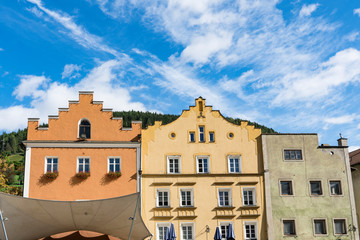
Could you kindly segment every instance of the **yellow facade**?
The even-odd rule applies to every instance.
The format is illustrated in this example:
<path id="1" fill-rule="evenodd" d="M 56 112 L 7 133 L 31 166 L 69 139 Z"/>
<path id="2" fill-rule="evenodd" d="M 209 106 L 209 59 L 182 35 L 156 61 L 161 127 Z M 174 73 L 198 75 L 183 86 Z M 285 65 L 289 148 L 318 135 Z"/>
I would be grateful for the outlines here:
<path id="1" fill-rule="evenodd" d="M 262 131 L 242 122 L 240 126 L 230 123 L 217 111 L 212 110 L 212 106 L 206 106 L 204 98 L 199 97 L 195 102 L 195 106 L 191 106 L 189 110 L 184 110 L 180 117 L 172 123 L 165 125 L 158 122 L 142 131 L 142 215 L 145 222 L 155 239 L 161 240 L 164 230 L 170 223 L 174 224 L 177 239 L 213 239 L 214 234 L 217 226 L 221 226 L 224 231 L 230 222 L 233 226 L 236 239 L 246 239 L 246 228 L 249 232 L 254 232 L 256 239 L 266 239 L 264 208 L 263 166 L 258 151 L 258 138 Z"/>

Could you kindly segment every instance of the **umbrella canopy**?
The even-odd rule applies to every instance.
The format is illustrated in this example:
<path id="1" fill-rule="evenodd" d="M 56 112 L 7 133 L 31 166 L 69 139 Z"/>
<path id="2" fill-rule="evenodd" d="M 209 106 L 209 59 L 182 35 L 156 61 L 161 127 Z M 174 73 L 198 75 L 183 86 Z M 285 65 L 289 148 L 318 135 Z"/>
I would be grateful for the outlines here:
<path id="1" fill-rule="evenodd" d="M 232 225 L 233 224 L 229 224 L 226 238 L 228 239 L 226 240 L 235 240 L 235 236 L 234 231 Z"/>
<path id="2" fill-rule="evenodd" d="M 175 240 L 176 239 L 175 228 L 174 230 L 174 225 L 171 223 L 169 234 L 170 234 L 170 240 Z"/>
<path id="3" fill-rule="evenodd" d="M 215 235 L 214 236 L 214 240 L 221 240 L 222 238 L 219 228 L 220 227 L 216 227 Z"/>
<path id="4" fill-rule="evenodd" d="M 86 230 L 106 234 L 123 239 L 127 239 L 130 231 L 132 222 L 129 218 L 135 216 L 131 237 L 132 240 L 141 240 L 151 235 L 142 220 L 139 209 L 136 206 L 139 197 L 139 193 L 109 199 L 85 201 L 55 201 L 26 198 L 0 193 L 0 207 L 3 217 L 8 219 L 4 223 L 9 240 L 22 240 L 37 239 L 59 233 L 77 230 Z M 4 233 L 0 223 L 0 238 L 3 239 Z"/>

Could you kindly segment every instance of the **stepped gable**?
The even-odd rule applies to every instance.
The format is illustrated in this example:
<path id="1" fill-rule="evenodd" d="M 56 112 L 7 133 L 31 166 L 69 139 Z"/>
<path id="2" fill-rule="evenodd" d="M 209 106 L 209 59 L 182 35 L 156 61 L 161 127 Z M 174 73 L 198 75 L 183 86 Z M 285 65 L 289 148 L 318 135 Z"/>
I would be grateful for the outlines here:
<path id="1" fill-rule="evenodd" d="M 39 118 L 28 118 L 28 141 L 109 141 L 138 141 L 138 136 L 141 132 L 141 121 L 132 121 L 132 128 L 124 128 L 122 118 L 117 117 L 113 117 L 112 109 L 103 108 L 103 101 L 93 101 L 93 91 L 79 91 L 79 100 L 75 101 L 69 100 L 69 108 L 59 108 L 58 115 L 48 115 L 48 127 L 39 127 Z M 84 119 L 89 121 L 91 125 L 91 138 L 85 140 L 79 138 L 79 124 Z"/>

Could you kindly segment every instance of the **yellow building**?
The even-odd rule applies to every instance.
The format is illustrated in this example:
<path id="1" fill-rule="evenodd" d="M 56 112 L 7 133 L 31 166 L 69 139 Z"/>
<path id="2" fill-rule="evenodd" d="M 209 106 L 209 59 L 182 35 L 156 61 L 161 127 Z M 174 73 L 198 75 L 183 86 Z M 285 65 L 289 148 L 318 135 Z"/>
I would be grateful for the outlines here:
<path id="1" fill-rule="evenodd" d="M 242 122 L 240 126 L 228 122 L 220 113 L 205 105 L 205 99 L 199 97 L 195 102 L 195 106 L 191 106 L 189 110 L 184 110 L 180 117 L 172 123 L 165 125 L 158 122 L 142 131 L 142 177 L 141 181 L 142 203 L 142 216 L 146 224 L 156 240 L 162 240 L 166 229 L 173 222 L 178 240 L 207 239 L 212 239 L 218 225 L 224 238 L 229 223 L 233 226 L 236 239 L 266 239 L 264 208 L 263 166 L 258 151 L 262 151 L 257 140 L 262 131 Z"/>

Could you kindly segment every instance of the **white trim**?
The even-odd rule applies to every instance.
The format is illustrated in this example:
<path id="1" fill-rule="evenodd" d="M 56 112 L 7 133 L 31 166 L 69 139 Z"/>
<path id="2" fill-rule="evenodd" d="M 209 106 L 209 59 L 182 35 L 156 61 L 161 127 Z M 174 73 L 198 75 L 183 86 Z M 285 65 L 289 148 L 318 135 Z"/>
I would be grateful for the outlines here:
<path id="1" fill-rule="evenodd" d="M 221 226 L 227 226 L 231 224 L 232 224 L 232 226 L 235 233 L 235 227 L 233 223 L 233 221 L 220 221 L 219 224 L 220 235 L 222 236 L 222 231 Z M 225 238 L 221 238 L 225 240 L 226 240 L 226 234 L 227 230 L 225 233 Z"/>
<path id="2" fill-rule="evenodd" d="M 40 141 L 38 142 L 24 142 L 24 143 L 27 147 L 40 148 L 136 148 L 140 146 L 140 143 L 128 142 L 93 142 L 89 141 L 83 142 L 45 142 Z"/>
<path id="3" fill-rule="evenodd" d="M 107 164 L 107 173 L 109 173 L 110 167 L 110 161 L 109 163 L 110 158 L 119 159 L 119 173 L 121 173 L 121 157 L 119 156 L 108 156 L 107 161 L 108 159 Z M 114 166 L 115 168 L 115 164 L 114 162 Z"/>
<path id="4" fill-rule="evenodd" d="M 211 170 L 210 163 L 210 156 L 208 155 L 198 155 L 200 156 L 196 156 L 196 170 L 198 174 L 206 174 L 210 173 L 210 168 Z M 206 158 L 207 160 L 207 170 L 209 171 L 205 172 L 199 172 L 199 164 L 198 160 L 199 158 L 204 159 Z"/>
<path id="5" fill-rule="evenodd" d="M 228 169 L 228 173 L 232 173 L 236 174 L 238 173 L 242 173 L 242 159 L 241 155 L 227 155 Z M 239 158 L 239 172 L 233 171 L 235 172 L 231 172 L 230 169 L 231 169 L 230 166 L 230 160 L 231 156 L 233 158 L 237 158 L 235 157 Z M 234 171 L 236 168 L 234 164 L 234 166 Z"/>
<path id="6" fill-rule="evenodd" d="M 183 236 L 183 232 L 182 227 L 185 226 L 190 226 L 192 227 L 191 231 L 192 229 L 192 240 L 195 240 L 195 223 L 191 222 L 183 222 L 181 223 L 180 224 L 180 239 L 183 240 L 184 240 Z"/>
<path id="7" fill-rule="evenodd" d="M 179 203 L 180 207 L 194 207 L 194 192 L 193 188 L 180 188 L 179 191 Z M 190 191 L 191 203 L 191 205 L 182 205 L 182 191 Z"/>
<path id="8" fill-rule="evenodd" d="M 168 155 L 167 158 L 167 173 L 170 174 L 180 174 L 181 172 L 181 156 L 179 155 Z M 178 168 L 179 172 L 175 173 L 171 172 L 170 173 L 169 158 L 175 158 L 173 159 L 177 158 L 178 160 Z"/>
<path id="9" fill-rule="evenodd" d="M 255 225 L 255 238 L 259 240 L 258 224 L 257 221 L 244 221 L 243 224 L 244 236 L 244 240 L 250 240 L 254 238 L 246 238 L 246 225 Z"/>
<path id="10" fill-rule="evenodd" d="M 218 192 L 217 196 L 218 200 L 218 206 L 221 207 L 232 207 L 232 188 L 218 188 Z M 226 190 L 229 194 L 228 193 L 229 201 L 229 205 L 220 205 L 220 197 L 219 195 L 220 191 L 224 191 L 225 192 Z"/>
<path id="11" fill-rule="evenodd" d="M 171 224 L 167 222 L 159 222 L 157 223 L 156 224 L 156 240 L 160 240 L 159 237 L 159 227 L 168 227 L 170 230 L 170 226 Z"/>
<path id="12" fill-rule="evenodd" d="M 76 173 L 79 173 L 79 158 L 83 158 L 84 159 L 88 158 L 89 160 L 89 171 L 91 174 L 91 158 L 88 156 L 78 156 L 77 159 L 77 166 Z M 84 171 L 85 173 L 85 168 Z"/>
<path id="13" fill-rule="evenodd" d="M 205 127 L 205 125 L 200 125 L 199 124 L 198 129 L 199 137 L 198 135 L 199 138 L 199 142 L 202 143 L 206 142 Z M 203 141 L 201 141 L 201 136 L 200 138 L 201 134 L 203 134 Z M 203 129 L 202 133 L 201 131 L 200 133 L 200 127 L 204 128 Z"/>
<path id="14" fill-rule="evenodd" d="M 170 190 L 169 188 L 157 188 L 156 191 L 156 207 L 171 207 L 171 197 L 170 199 L 171 195 Z M 159 198 L 158 193 L 160 192 L 167 192 L 168 194 L 168 205 L 166 206 L 159 206 Z"/>
<path id="15" fill-rule="evenodd" d="M 30 175 L 31 157 L 31 147 L 27 147 L 26 149 L 25 162 L 24 178 L 24 182 L 23 197 L 29 197 L 29 191 L 30 179 Z"/>
<path id="16" fill-rule="evenodd" d="M 242 205 L 245 206 L 257 206 L 257 200 L 256 187 L 242 187 L 241 191 L 242 195 Z M 252 191 L 253 195 L 253 204 L 251 205 L 249 204 L 245 205 L 244 200 L 245 200 L 244 197 L 244 191 Z"/>

